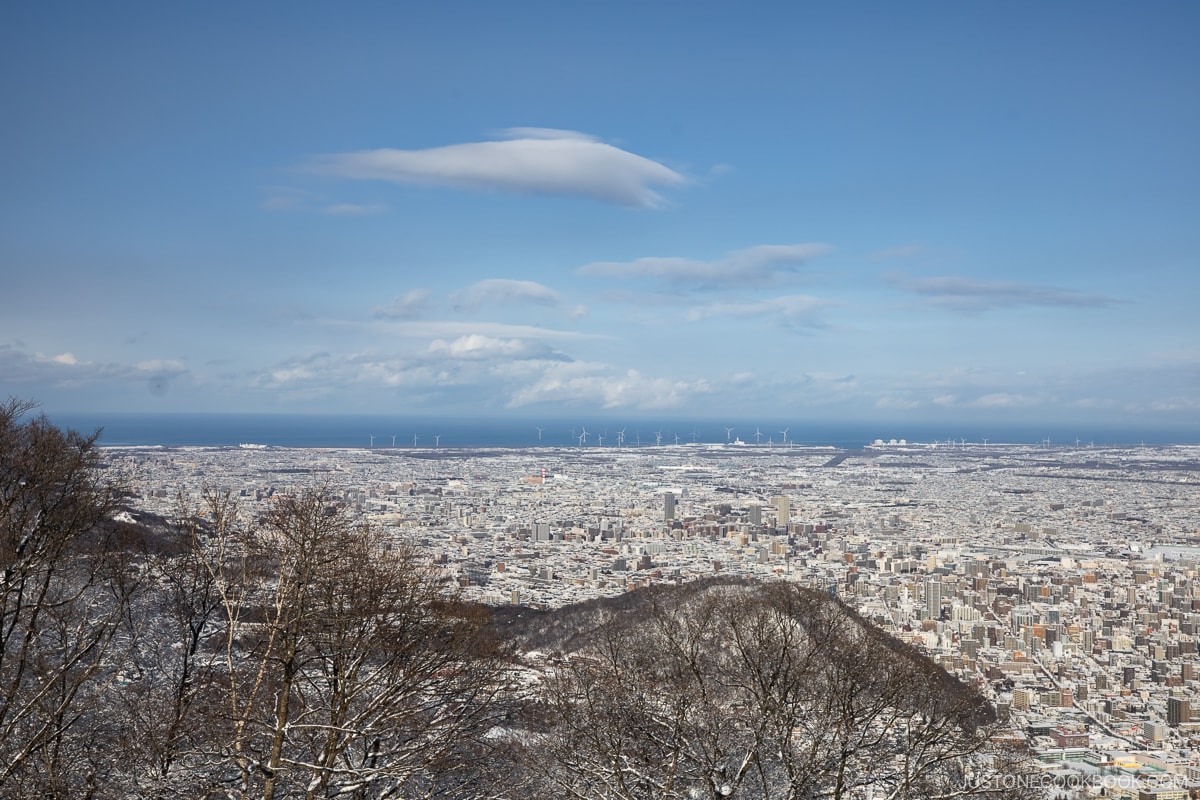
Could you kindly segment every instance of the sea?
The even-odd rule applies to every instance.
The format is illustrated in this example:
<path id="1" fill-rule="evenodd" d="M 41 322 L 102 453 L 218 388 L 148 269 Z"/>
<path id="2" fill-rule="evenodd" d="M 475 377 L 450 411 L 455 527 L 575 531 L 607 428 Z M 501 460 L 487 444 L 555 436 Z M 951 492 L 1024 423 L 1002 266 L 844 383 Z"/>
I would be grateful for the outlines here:
<path id="1" fill-rule="evenodd" d="M 248 444 L 292 448 L 438 448 L 637 447 L 701 444 L 791 445 L 857 449 L 879 440 L 915 443 L 1020 444 L 1049 446 L 1200 445 L 1200 426 L 1125 426 L 1061 423 L 1041 424 L 881 421 L 810 422 L 769 419 L 733 419 L 605 418 L 432 416 L 253 413 L 74 413 L 46 413 L 56 425 L 86 433 L 100 431 L 99 445 L 113 447 L 228 447 Z"/>

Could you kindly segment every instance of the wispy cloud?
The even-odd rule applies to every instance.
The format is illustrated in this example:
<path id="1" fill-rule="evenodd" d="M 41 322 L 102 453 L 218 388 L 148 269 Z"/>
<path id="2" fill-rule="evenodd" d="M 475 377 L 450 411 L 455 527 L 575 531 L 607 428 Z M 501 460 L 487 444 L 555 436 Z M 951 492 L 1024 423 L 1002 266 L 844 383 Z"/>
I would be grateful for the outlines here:
<path id="1" fill-rule="evenodd" d="M 1027 306 L 1090 308 L 1111 306 L 1120 301 L 1103 295 L 1086 294 L 1058 288 L 1033 284 L 976 281 L 958 277 L 940 277 L 916 278 L 897 273 L 885 275 L 885 280 L 895 287 L 922 297 L 927 304 L 959 312 L 973 312 Z"/>
<path id="2" fill-rule="evenodd" d="M 1039 404 L 1039 399 L 1026 395 L 1007 392 L 998 392 L 982 395 L 973 401 L 971 405 L 982 408 L 1016 408 L 1027 407 Z"/>
<path id="3" fill-rule="evenodd" d="M 430 294 L 426 289 L 413 289 L 393 299 L 389 305 L 373 308 L 372 315 L 375 319 L 394 320 L 414 319 L 422 315 L 426 309 Z"/>
<path id="4" fill-rule="evenodd" d="M 824 326 L 818 315 L 820 311 L 834 304 L 830 301 L 806 295 L 788 295 L 752 302 L 730 303 L 715 303 L 691 309 L 687 315 L 690 320 L 699 321 L 718 316 L 741 318 L 763 317 L 802 327 L 819 328 Z"/>
<path id="5" fill-rule="evenodd" d="M 367 323 L 358 323 L 336 320 L 327 324 L 352 327 L 363 324 L 376 333 L 423 339 L 447 339 L 473 335 L 479 335 L 497 338 L 510 338 L 544 340 L 576 340 L 609 338 L 604 335 L 554 329 L 537 326 L 475 321 L 417 320 L 378 321 Z"/>
<path id="6" fill-rule="evenodd" d="M 643 257 L 630 262 L 592 262 L 577 269 L 578 274 L 589 276 L 626 278 L 646 278 L 674 285 L 709 286 L 714 287 L 732 284 L 760 286 L 773 283 L 791 274 L 813 259 L 830 251 L 829 245 L 815 243 L 784 245 L 759 245 L 730 253 L 722 259 L 707 261 L 676 257 Z"/>
<path id="7" fill-rule="evenodd" d="M 566 360 L 565 356 L 556 353 L 544 343 L 535 340 L 511 338 L 506 339 L 474 334 L 470 334 L 450 341 L 438 339 L 430 343 L 428 351 L 430 355 L 455 359 L 536 359 Z"/>
<path id="8" fill-rule="evenodd" d="M 874 403 L 874 408 L 882 410 L 910 410 L 918 408 L 922 405 L 919 401 L 913 398 L 901 395 L 891 394 L 887 394 L 876 399 Z"/>
<path id="9" fill-rule="evenodd" d="M 295 211 L 303 209 L 310 203 L 313 198 L 309 192 L 296 188 L 284 186 L 276 186 L 267 188 L 267 195 L 261 204 L 262 209 L 270 211 Z"/>
<path id="10" fill-rule="evenodd" d="M 686 177 L 667 166 L 577 132 L 538 128 L 513 128 L 506 131 L 502 140 L 458 144 L 418 150 L 384 149 L 317 156 L 307 166 L 315 172 L 348 179 L 382 180 L 405 184 L 438 185 L 540 195 L 578 196 L 629 207 L 655 208 L 665 201 L 655 187 L 673 187 L 686 183 Z"/>
<path id="11" fill-rule="evenodd" d="M 711 387 L 706 380 L 685 381 L 651 377 L 632 369 L 619 374 L 607 365 L 583 362 L 541 365 L 538 376 L 514 391 L 507 405 L 513 408 L 541 404 L 596 406 L 606 409 L 623 408 L 656 409 L 679 408 L 699 396 L 711 393 Z"/>
<path id="12" fill-rule="evenodd" d="M 658 409 L 683 407 L 697 397 L 711 393 L 712 388 L 706 380 L 677 380 L 646 375 L 634 370 L 622 370 L 605 363 L 575 361 L 536 342 L 469 336 L 450 341 L 435 340 L 425 352 L 399 353 L 366 352 L 336 355 L 324 351 L 285 360 L 255 376 L 252 388 L 288 399 L 306 399 L 318 396 L 329 387 L 349 388 L 356 392 L 403 391 L 406 397 L 419 396 L 430 403 L 451 402 L 469 393 L 473 407 L 480 407 L 479 397 L 488 398 L 497 407 L 515 408 L 548 404 L 556 407 Z"/>
<path id="13" fill-rule="evenodd" d="M 487 279 L 475 283 L 463 290 L 452 295 L 451 300 L 457 308 L 472 309 L 516 303 L 528 303 L 552 307 L 564 305 L 564 298 L 558 292 L 542 284 L 533 281 L 506 279 Z"/>
<path id="14" fill-rule="evenodd" d="M 379 214 L 387 211 L 387 205 L 378 203 L 370 204 L 338 203 L 325 206 L 322 210 L 322 213 L 334 216 L 366 216 Z"/>
<path id="15" fill-rule="evenodd" d="M 163 393 L 168 382 L 184 375 L 190 370 L 182 359 L 147 359 L 132 363 L 91 361 L 80 357 L 70 351 L 51 355 L 29 351 L 13 345 L 0 345 L 0 373 L 6 381 L 16 384 L 42 385 L 54 388 L 78 388 L 105 383 L 132 383 L 147 382 L 154 393 Z"/>

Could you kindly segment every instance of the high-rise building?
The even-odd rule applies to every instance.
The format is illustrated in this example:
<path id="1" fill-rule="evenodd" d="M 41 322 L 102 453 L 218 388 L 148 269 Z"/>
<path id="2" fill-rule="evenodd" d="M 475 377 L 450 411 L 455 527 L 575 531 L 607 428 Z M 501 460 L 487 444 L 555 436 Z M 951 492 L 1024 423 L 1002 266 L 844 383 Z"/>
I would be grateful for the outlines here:
<path id="1" fill-rule="evenodd" d="M 1169 726 L 1176 727 L 1183 723 L 1190 722 L 1191 716 L 1190 701 L 1184 698 L 1176 697 L 1169 697 L 1167 700 L 1167 721 Z"/>
<path id="2" fill-rule="evenodd" d="M 676 499 L 673 492 L 667 492 L 664 496 L 664 521 L 672 521 L 675 517 L 675 505 Z"/>
<path id="3" fill-rule="evenodd" d="M 775 499 L 777 522 L 777 527 L 786 528 L 790 521 L 790 498 L 786 496 L 779 496 Z"/>
<path id="4" fill-rule="evenodd" d="M 930 577 L 925 583 L 926 618 L 931 619 L 940 619 L 941 615 L 941 611 L 943 587 L 942 583 L 939 579 Z"/>

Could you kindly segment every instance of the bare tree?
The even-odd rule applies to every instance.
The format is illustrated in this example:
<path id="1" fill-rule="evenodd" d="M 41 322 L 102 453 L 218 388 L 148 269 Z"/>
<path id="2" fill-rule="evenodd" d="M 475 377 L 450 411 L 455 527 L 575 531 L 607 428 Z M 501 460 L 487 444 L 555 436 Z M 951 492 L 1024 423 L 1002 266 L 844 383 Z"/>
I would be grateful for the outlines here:
<path id="1" fill-rule="evenodd" d="M 113 492 L 98 477 L 97 433 L 90 436 L 58 429 L 43 416 L 22 420 L 34 407 L 12 399 L 0 407 L 0 785 L 8 796 L 62 797 L 89 792 L 109 769 L 103 751 L 104 726 L 100 712 L 127 643 L 116 636 L 135 585 L 114 525 L 101 525 L 113 507 Z"/>
<path id="2" fill-rule="evenodd" d="M 190 506 L 181 496 L 177 518 L 147 534 L 138 555 L 145 585 L 127 614 L 126 623 L 133 646 L 110 711 L 125 766 L 110 784 L 114 796 L 181 796 L 194 793 L 205 772 L 201 767 L 214 761 L 211 754 L 220 749 L 209 708 L 225 699 L 217 684 L 222 651 L 212 645 L 224 629 L 219 624 L 222 596 L 209 565 L 208 543 L 215 538 L 209 532 L 228 523 L 234 506 L 228 493 L 204 491 L 201 509 Z"/>
<path id="3" fill-rule="evenodd" d="M 210 498 L 211 523 L 206 536 L 197 539 L 218 603 L 220 665 L 214 731 L 205 782 L 214 792 L 237 797 L 287 798 L 469 795 L 484 790 L 473 782 L 487 731 L 495 724 L 505 665 L 498 643 L 484 635 L 486 618 L 477 608 L 456 603 L 442 580 L 406 546 L 392 546 L 367 527 L 357 525 L 318 491 L 280 499 L 262 520 L 244 521 L 226 498 Z"/>

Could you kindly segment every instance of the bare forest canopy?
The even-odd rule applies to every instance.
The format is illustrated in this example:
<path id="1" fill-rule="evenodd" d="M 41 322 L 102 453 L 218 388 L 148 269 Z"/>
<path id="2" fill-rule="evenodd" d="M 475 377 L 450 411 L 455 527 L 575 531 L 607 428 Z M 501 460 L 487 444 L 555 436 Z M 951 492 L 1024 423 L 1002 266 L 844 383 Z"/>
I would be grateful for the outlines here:
<path id="1" fill-rule="evenodd" d="M 465 603 L 420 553 L 361 524 L 319 493 L 279 498 L 268 514 L 251 518 L 226 494 L 206 491 L 203 502 L 168 520 L 122 515 L 122 487 L 101 483 L 96 437 L 57 429 L 25 402 L 0 404 L 0 798 L 550 798 L 924 798 L 1013 794 L 999 778 L 1027 768 L 1021 754 L 1000 746 L 994 711 L 978 692 L 860 618 L 835 598 L 788 584 L 717 579 L 652 589 L 549 611 Z"/>

